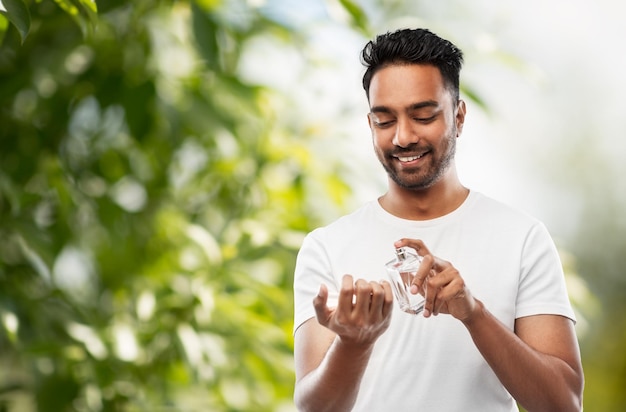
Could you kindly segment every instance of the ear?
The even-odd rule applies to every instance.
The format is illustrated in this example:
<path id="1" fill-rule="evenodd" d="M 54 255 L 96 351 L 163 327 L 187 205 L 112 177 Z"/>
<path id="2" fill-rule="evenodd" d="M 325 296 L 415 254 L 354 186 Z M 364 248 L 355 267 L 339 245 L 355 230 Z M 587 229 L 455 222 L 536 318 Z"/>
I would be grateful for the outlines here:
<path id="1" fill-rule="evenodd" d="M 464 101 L 459 99 L 457 107 L 457 111 L 455 119 L 457 131 L 457 135 L 456 138 L 460 136 L 463 130 L 464 120 L 465 122 L 466 109 L 466 105 Z"/>

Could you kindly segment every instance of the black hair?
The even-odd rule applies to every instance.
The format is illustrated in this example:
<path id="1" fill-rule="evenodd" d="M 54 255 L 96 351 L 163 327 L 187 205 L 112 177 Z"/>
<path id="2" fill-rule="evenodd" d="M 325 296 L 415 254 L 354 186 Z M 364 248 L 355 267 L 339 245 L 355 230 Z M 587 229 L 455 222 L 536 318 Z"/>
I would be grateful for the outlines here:
<path id="1" fill-rule="evenodd" d="M 372 77 L 378 70 L 390 65 L 401 64 L 415 64 L 432 65 L 438 68 L 446 86 L 451 92 L 455 100 L 459 100 L 459 80 L 463 59 L 463 54 L 461 50 L 449 41 L 438 36 L 426 29 L 402 29 L 394 32 L 388 32 L 378 36 L 373 40 L 368 42 L 363 49 L 361 55 L 361 60 L 366 69 L 363 79 L 363 87 L 369 100 L 369 90 Z"/>

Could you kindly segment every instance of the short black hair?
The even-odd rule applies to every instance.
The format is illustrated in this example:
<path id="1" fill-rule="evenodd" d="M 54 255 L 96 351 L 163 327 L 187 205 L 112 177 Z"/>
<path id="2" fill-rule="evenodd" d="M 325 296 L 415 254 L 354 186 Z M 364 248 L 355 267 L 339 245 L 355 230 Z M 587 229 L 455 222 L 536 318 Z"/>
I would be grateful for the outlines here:
<path id="1" fill-rule="evenodd" d="M 449 41 L 442 38 L 426 29 L 401 29 L 394 32 L 388 32 L 378 36 L 373 40 L 368 42 L 363 49 L 361 55 L 361 62 L 367 68 L 363 78 L 363 87 L 369 101 L 369 90 L 372 77 L 378 70 L 391 65 L 415 64 L 432 65 L 438 68 L 446 86 L 451 92 L 455 100 L 459 100 L 459 82 L 460 72 L 463 62 L 463 54 L 461 50 Z"/>

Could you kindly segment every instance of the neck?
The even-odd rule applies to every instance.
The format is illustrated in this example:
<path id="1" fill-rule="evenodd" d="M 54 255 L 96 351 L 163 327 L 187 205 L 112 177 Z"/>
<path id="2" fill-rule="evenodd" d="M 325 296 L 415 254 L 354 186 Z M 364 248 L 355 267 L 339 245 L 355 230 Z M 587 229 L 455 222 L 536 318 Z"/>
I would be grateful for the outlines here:
<path id="1" fill-rule="evenodd" d="M 443 216 L 457 209 L 465 200 L 469 193 L 469 189 L 463 186 L 458 178 L 454 167 L 451 167 L 442 178 L 431 187 L 423 189 L 407 189 L 399 186 L 394 182 L 390 180 L 388 192 L 379 199 L 379 202 L 386 211 L 400 218 L 411 220 L 429 220 Z"/>

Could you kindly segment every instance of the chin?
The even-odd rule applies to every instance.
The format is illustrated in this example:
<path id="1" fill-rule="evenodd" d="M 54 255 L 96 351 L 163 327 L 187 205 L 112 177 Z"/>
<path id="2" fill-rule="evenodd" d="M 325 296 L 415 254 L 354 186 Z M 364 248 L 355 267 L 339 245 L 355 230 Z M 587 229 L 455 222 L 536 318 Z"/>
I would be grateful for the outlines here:
<path id="1" fill-rule="evenodd" d="M 438 181 L 440 176 L 428 176 L 420 178 L 404 178 L 396 174 L 389 174 L 391 180 L 398 186 L 404 189 L 409 190 L 416 191 L 428 189 L 434 185 Z"/>

